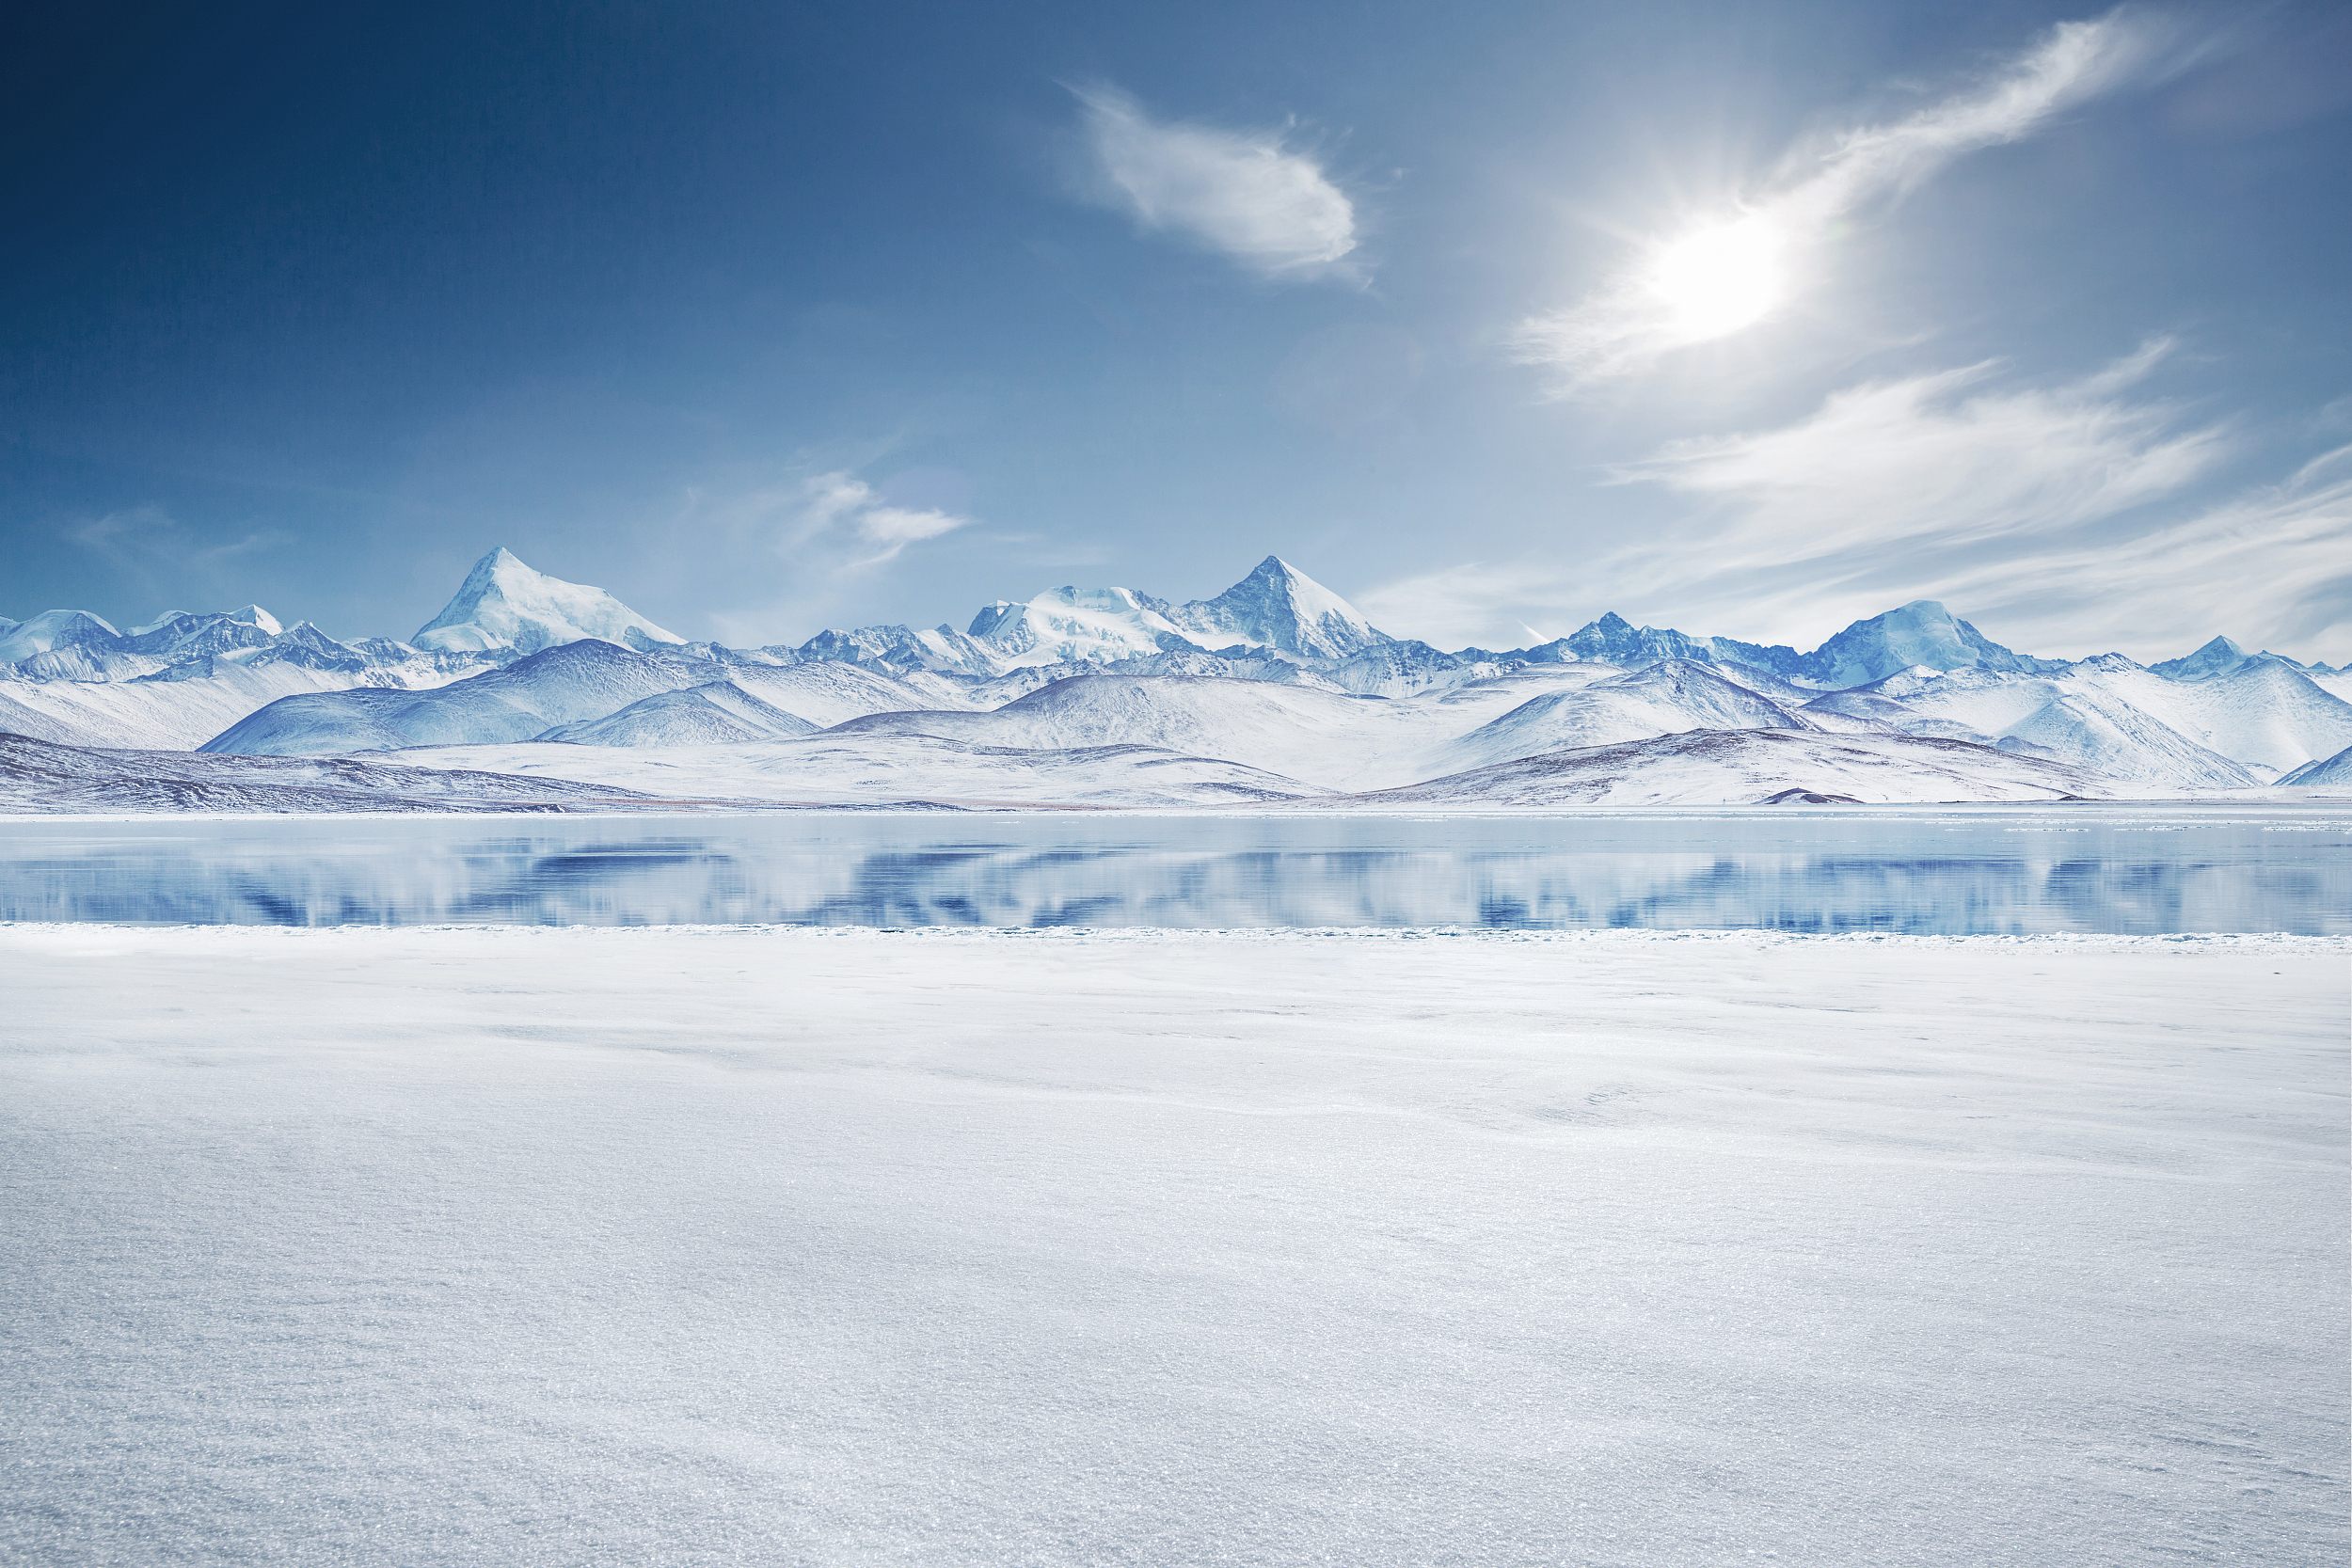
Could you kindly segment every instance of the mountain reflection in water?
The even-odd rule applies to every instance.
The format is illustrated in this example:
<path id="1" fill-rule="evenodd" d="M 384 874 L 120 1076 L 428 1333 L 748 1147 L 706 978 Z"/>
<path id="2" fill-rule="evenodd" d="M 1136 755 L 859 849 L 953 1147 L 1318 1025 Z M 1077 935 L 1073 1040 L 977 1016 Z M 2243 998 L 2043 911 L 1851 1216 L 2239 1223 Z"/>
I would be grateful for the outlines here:
<path id="1" fill-rule="evenodd" d="M 480 819 L 172 819 L 98 823 L 29 819 L 0 825 L 0 919 L 281 925 L 546 924 L 805 924 L 882 927 L 1379 927 L 1757 928 L 1796 932 L 2026 933 L 2037 932 L 2352 931 L 2352 821 L 2305 810 L 2190 808 L 2170 816 L 2105 808 L 2088 813 L 1741 814 L 1507 818 L 993 818 L 984 839 L 948 837 L 937 817 L 842 816 L 644 822 L 642 836 L 615 832 L 616 822 L 532 821 L 529 833 L 485 837 Z"/>

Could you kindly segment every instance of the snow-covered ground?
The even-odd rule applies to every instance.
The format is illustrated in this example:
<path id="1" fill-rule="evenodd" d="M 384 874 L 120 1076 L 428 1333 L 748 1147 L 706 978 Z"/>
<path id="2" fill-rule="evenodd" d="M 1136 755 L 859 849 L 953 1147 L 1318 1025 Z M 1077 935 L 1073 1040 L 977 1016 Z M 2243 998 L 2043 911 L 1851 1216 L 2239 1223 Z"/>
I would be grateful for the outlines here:
<path id="1" fill-rule="evenodd" d="M 10 1372 L 0 1384 L 0 1560 L 39 1563 L 1485 1564 L 2309 1564 L 2344 1559 L 2345 943 L 2304 940 L 1776 940 L 1763 937 L 466 929 L 397 931 L 0 927 L 0 1117 L 7 1117 Z"/>

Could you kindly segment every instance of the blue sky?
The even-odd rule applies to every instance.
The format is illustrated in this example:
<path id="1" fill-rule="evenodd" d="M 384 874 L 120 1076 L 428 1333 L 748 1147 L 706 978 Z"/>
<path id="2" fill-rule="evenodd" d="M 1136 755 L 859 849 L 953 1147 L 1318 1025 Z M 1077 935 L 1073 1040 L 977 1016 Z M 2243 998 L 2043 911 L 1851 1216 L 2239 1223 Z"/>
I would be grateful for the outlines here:
<path id="1" fill-rule="evenodd" d="M 1856 616 L 1931 595 L 2031 652 L 2168 657 L 2217 631 L 2308 658 L 2352 658 L 2352 13 L 2340 4 L 2133 7 L 1664 2 L 1626 5 L 652 5 L 72 10 L 17 24 L 5 56 L 9 243 L 0 253 L 2 614 L 77 605 L 119 621 L 255 600 L 344 636 L 411 631 L 494 543 L 561 577 L 605 585 L 677 631 L 755 644 L 876 620 L 963 624 L 979 603 L 1068 582 L 1206 595 L 1278 551 L 1404 636 L 1500 646 L 1559 634 L 1607 610 L 1691 631 L 1809 645 Z"/>

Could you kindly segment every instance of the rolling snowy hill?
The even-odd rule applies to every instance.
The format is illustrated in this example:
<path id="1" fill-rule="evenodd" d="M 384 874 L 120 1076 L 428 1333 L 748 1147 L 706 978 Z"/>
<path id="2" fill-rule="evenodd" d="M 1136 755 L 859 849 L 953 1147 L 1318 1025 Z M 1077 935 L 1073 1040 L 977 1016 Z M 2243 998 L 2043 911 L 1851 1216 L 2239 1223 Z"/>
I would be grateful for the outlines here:
<path id="1" fill-rule="evenodd" d="M 933 693 L 850 665 L 825 664 L 782 668 L 723 664 L 666 650 L 639 651 L 596 639 L 558 645 L 441 688 L 421 691 L 351 689 L 292 697 L 269 704 L 202 745 L 205 752 L 275 755 L 324 755 L 425 745 L 490 744 L 538 737 L 577 739 L 579 726 L 607 723 L 599 738 L 642 744 L 702 743 L 735 725 L 738 740 L 807 732 L 842 718 L 937 701 Z M 702 696 L 644 708 L 638 705 L 701 688 Z"/>
<path id="2" fill-rule="evenodd" d="M 733 682 L 720 681 L 644 697 L 605 717 L 557 725 L 537 737 L 542 740 L 604 747 L 667 747 L 722 745 L 817 734 L 821 726 L 765 702 Z"/>
<path id="3" fill-rule="evenodd" d="M 603 717 L 646 695 L 705 684 L 727 673 L 708 661 L 674 654 L 638 652 L 598 639 L 554 646 L 512 664 L 426 691 L 356 689 L 284 698 L 252 714 L 201 747 L 204 752 L 264 755 L 324 755 L 427 744 L 477 743 L 530 738 L 561 722 Z"/>
<path id="4" fill-rule="evenodd" d="M 1328 785 L 1349 779 L 1400 733 L 1400 710 L 1392 705 L 1295 686 L 1181 676 L 1143 677 L 1094 675 L 1067 678 L 987 713 L 908 712 L 879 714 L 842 724 L 835 733 L 846 735 L 919 734 L 1014 749 L 1057 751 L 1103 746 L 1139 746 L 1216 757 Z"/>
<path id="5" fill-rule="evenodd" d="M 1776 729 L 1816 731 L 1828 727 L 1740 685 L 1703 665 L 1677 659 L 1618 674 L 1575 689 L 1540 695 L 1415 760 L 1425 775 L 1456 772 L 1536 754 L 1610 744 L 1700 729 Z"/>

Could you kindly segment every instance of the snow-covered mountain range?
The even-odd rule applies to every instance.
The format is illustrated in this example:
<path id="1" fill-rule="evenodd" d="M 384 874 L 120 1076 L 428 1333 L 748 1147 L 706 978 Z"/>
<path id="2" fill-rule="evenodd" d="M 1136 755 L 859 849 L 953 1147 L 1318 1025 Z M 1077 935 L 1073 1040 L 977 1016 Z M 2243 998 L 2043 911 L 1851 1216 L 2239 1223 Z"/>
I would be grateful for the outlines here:
<path id="1" fill-rule="evenodd" d="M 0 621 L 0 731 L 57 746 L 290 758 L 400 752 L 399 765 L 587 782 L 612 790 L 822 801 L 915 799 L 1142 805 L 1290 800 L 1336 803 L 2043 799 L 2243 789 L 2275 783 L 2322 789 L 2352 783 L 2352 673 L 2244 649 L 2225 637 L 2153 667 L 2115 655 L 2068 661 L 2014 653 L 1930 600 L 1851 625 L 1808 652 L 1599 619 L 1558 641 L 1524 648 L 1442 650 L 1379 631 L 1343 599 L 1275 556 L 1216 597 L 1179 604 L 1125 588 L 1063 588 L 983 607 L 963 630 L 885 626 L 829 630 L 799 645 L 738 649 L 678 638 L 602 590 L 546 577 L 501 547 L 479 561 L 447 606 L 408 639 L 334 640 L 306 622 L 288 628 L 257 606 L 203 615 L 175 610 L 125 632 L 80 610 Z"/>

